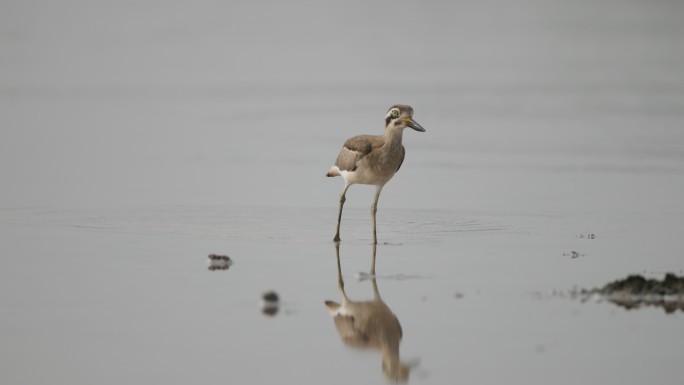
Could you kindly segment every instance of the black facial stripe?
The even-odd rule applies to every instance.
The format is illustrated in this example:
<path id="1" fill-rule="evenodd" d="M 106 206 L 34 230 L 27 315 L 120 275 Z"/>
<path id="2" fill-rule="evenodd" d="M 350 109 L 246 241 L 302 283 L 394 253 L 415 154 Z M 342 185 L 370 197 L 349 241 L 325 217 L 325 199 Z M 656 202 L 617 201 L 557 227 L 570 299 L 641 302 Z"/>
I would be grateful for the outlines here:
<path id="1" fill-rule="evenodd" d="M 400 105 L 396 105 L 394 106 L 393 106 L 389 109 L 385 119 L 386 126 L 389 125 L 392 120 L 399 120 L 402 114 L 402 109 Z M 396 110 L 397 115 L 392 117 L 392 113 L 395 112 Z M 399 125 L 399 122 L 394 123 Z"/>

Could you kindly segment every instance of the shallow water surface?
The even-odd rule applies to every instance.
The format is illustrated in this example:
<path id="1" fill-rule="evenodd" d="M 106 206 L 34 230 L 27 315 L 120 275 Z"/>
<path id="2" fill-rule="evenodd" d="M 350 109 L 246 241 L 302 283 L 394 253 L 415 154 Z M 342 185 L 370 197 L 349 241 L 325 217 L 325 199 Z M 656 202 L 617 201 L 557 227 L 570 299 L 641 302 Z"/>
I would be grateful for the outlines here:
<path id="1" fill-rule="evenodd" d="M 345 343 L 323 301 L 339 301 L 337 254 L 331 238 L 334 227 L 335 209 L 267 209 L 187 207 L 152 207 L 127 210 L 4 210 L 1 217 L 3 254 L 0 283 L 5 316 L 3 324 L 3 358 L 9 378 L 26 383 L 160 381 L 173 383 L 236 380 L 249 383 L 295 381 L 309 383 L 384 382 L 383 351 L 378 348 L 357 349 Z M 682 314 L 647 308 L 629 311 L 608 303 L 586 303 L 550 295 L 555 290 L 597 286 L 630 271 L 656 276 L 681 267 L 680 247 L 670 239 L 684 229 L 681 218 L 649 218 L 667 222 L 669 230 L 649 233 L 637 226 L 624 227 L 642 217 L 599 218 L 573 214 L 537 215 L 387 210 L 380 223 L 376 260 L 377 288 L 382 299 L 397 318 L 404 333 L 398 353 L 410 381 L 442 383 L 459 379 L 470 382 L 499 381 L 503 373 L 515 382 L 592 381 L 600 377 L 609 382 L 638 383 L 659 376 L 674 376 L 682 347 L 673 336 L 681 332 Z M 346 294 L 354 301 L 372 300 L 370 227 L 367 210 L 351 210 L 343 224 L 340 264 Z M 262 293 L 274 289 L 282 299 L 276 316 L 263 315 L 258 304 Z M 228 254 L 234 263 L 228 270 L 208 270 L 207 254 Z M 594 239 L 582 236 L 588 222 L 595 233 Z M 308 225 L 292 228 L 300 219 Z M 251 227 L 256 219 L 263 229 Z M 576 259 L 567 253 L 577 249 Z M 413 231 L 425 227 L 431 231 Z"/>

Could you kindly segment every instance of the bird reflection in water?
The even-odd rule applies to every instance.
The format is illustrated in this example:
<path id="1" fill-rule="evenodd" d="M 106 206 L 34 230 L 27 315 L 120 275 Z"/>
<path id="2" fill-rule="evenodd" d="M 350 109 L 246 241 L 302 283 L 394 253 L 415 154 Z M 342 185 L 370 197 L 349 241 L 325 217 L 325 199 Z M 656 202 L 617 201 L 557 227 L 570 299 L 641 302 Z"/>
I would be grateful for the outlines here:
<path id="1" fill-rule="evenodd" d="M 376 245 L 372 245 L 372 261 L 370 273 L 370 279 L 373 289 L 374 299 L 365 301 L 354 301 L 349 299 L 345 293 L 340 260 L 340 244 L 336 243 L 336 248 L 338 279 L 338 287 L 342 296 L 342 304 L 329 300 L 324 301 L 333 319 L 341 339 L 346 345 L 356 348 L 367 348 L 380 350 L 382 357 L 382 371 L 389 380 L 396 381 L 407 381 L 411 367 L 402 363 L 400 359 L 399 347 L 402 337 L 402 328 L 396 316 L 380 297 L 375 274 Z"/>

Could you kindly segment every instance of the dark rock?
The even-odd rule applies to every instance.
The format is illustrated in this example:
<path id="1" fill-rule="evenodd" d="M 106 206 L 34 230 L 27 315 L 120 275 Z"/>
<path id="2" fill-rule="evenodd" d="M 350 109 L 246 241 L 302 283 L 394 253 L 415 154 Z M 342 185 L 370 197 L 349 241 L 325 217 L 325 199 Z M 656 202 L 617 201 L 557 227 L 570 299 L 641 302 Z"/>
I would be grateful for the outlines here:
<path id="1" fill-rule="evenodd" d="M 230 261 L 230 259 L 228 256 L 224 255 L 213 254 L 209 254 L 208 258 L 211 260 L 218 261 Z"/>
<path id="2" fill-rule="evenodd" d="M 627 309 L 634 309 L 646 305 L 663 307 L 666 313 L 671 313 L 677 310 L 684 311 L 684 277 L 679 277 L 671 273 L 667 273 L 663 280 L 653 279 L 647 279 L 640 275 L 631 275 L 624 279 L 618 280 L 607 284 L 601 288 L 583 292 L 589 294 L 598 294 L 607 299 L 607 300 Z"/>
<path id="3" fill-rule="evenodd" d="M 640 275 L 631 275 L 624 279 L 615 281 L 608 284 L 598 291 L 603 294 L 615 294 L 619 293 L 637 295 L 658 295 L 662 296 L 669 295 L 684 295 L 684 277 L 678 277 L 672 273 L 668 273 L 663 280 L 651 279 L 647 279 Z"/>
<path id="4" fill-rule="evenodd" d="M 262 295 L 261 302 L 261 308 L 262 312 L 266 315 L 273 316 L 277 314 L 279 310 L 279 298 L 277 294 L 273 291 L 268 291 Z"/>
<path id="5" fill-rule="evenodd" d="M 278 297 L 277 293 L 273 292 L 275 291 L 270 291 L 263 294 L 262 298 L 264 301 L 277 302 L 279 298 Z"/>
<path id="6" fill-rule="evenodd" d="M 213 254 L 209 254 L 207 264 L 208 262 L 208 268 L 210 271 L 223 270 L 227 270 L 231 266 L 233 262 L 228 256 L 224 255 Z"/>

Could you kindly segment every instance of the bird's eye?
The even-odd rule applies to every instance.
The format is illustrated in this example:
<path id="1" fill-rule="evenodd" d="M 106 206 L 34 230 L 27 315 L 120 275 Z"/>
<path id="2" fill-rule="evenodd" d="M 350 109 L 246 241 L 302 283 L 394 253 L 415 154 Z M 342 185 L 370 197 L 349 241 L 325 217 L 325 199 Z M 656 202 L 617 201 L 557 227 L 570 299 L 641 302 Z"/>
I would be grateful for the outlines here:
<path id="1" fill-rule="evenodd" d="M 391 112 L 391 116 L 394 118 L 398 117 L 399 116 L 399 112 L 398 110 L 394 110 Z"/>

